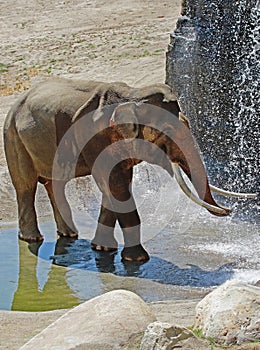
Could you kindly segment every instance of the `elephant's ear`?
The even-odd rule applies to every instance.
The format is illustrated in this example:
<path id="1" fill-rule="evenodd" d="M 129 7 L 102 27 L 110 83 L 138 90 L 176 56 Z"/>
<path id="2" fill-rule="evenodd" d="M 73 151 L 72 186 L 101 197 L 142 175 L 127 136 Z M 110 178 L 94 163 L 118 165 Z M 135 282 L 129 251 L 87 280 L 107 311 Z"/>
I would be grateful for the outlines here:
<path id="1" fill-rule="evenodd" d="M 175 93 L 174 92 L 168 85 L 164 84 L 156 84 L 137 89 L 136 93 L 135 93 L 138 100 L 148 101 L 153 102 L 160 102 L 158 101 L 164 102 L 177 101 L 177 98 Z"/>
<path id="2" fill-rule="evenodd" d="M 140 101 L 154 105 L 155 105 L 168 111 L 172 113 L 176 116 L 178 117 L 180 110 L 179 103 L 178 105 L 177 97 L 175 93 L 168 85 L 164 84 L 155 84 L 150 86 L 139 89 L 138 90 L 137 97 Z"/>
<path id="3" fill-rule="evenodd" d="M 73 116 L 72 121 L 73 124 L 75 122 L 83 116 L 91 112 L 93 112 L 93 117 L 92 115 L 93 121 L 94 121 L 98 120 L 103 114 L 102 109 L 105 103 L 107 90 L 96 89 L 98 90 L 93 91 L 93 93 L 83 105 L 78 108 L 78 109 Z"/>

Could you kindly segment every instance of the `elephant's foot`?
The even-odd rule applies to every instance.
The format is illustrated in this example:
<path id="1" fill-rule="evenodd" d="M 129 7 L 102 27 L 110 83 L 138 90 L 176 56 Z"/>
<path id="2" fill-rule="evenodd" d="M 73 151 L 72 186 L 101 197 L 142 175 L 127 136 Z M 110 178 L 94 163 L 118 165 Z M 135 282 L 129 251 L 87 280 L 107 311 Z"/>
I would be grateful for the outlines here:
<path id="1" fill-rule="evenodd" d="M 147 261 L 150 259 L 148 254 L 141 244 L 138 245 L 130 247 L 126 247 L 122 250 L 121 254 L 122 260 L 127 261 L 135 261 L 142 262 Z"/>
<path id="2" fill-rule="evenodd" d="M 111 247 L 100 245 L 93 243 L 91 243 L 91 249 L 96 251 L 100 251 L 109 252 L 117 251 L 117 247 Z"/>
<path id="3" fill-rule="evenodd" d="M 18 237 L 19 239 L 23 241 L 25 241 L 29 243 L 33 243 L 40 242 L 44 240 L 44 238 L 38 231 L 36 234 L 32 234 L 28 235 L 29 234 L 24 234 L 20 231 L 19 230 Z"/>
<path id="4" fill-rule="evenodd" d="M 57 233 L 59 236 L 60 237 L 70 238 L 74 239 L 78 239 L 78 233 L 76 232 L 63 232 L 57 231 Z"/>
<path id="5" fill-rule="evenodd" d="M 118 242 L 117 241 L 114 237 L 114 227 L 111 227 L 98 223 L 97 229 L 94 237 L 91 241 L 91 248 L 96 251 L 101 251 L 110 252 L 117 251 L 118 246 Z"/>

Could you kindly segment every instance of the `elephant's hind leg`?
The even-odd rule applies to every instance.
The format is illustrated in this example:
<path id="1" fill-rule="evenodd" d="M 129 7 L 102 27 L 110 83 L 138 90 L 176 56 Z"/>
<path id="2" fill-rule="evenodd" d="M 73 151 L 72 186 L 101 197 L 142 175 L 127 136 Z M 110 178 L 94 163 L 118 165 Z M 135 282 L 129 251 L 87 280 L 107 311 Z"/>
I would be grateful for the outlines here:
<path id="1" fill-rule="evenodd" d="M 65 187 L 66 183 L 62 181 L 55 181 L 47 180 L 44 184 L 51 202 L 57 227 L 57 232 L 59 236 L 64 237 L 68 237 L 78 239 L 78 232 L 74 224 L 70 207 L 65 195 Z"/>
<path id="2" fill-rule="evenodd" d="M 18 235 L 19 239 L 23 240 L 29 243 L 37 242 L 43 240 L 43 237 L 40 232 L 38 227 L 37 222 L 36 214 L 34 204 L 35 198 L 36 186 L 37 182 L 36 181 L 34 188 L 27 189 L 22 191 L 18 189 L 17 192 L 18 211 L 19 217 L 19 231 Z"/>
<path id="3" fill-rule="evenodd" d="M 34 168 L 32 160 L 17 135 L 10 135 L 6 132 L 5 139 L 5 149 L 7 161 L 12 181 L 16 191 L 18 207 L 19 227 L 19 232 L 18 237 L 22 240 L 29 242 L 43 241 L 43 237 L 40 232 L 37 223 L 35 207 L 35 195 L 37 184 L 37 174 Z"/>
<path id="4" fill-rule="evenodd" d="M 99 251 L 117 251 L 118 244 L 114 236 L 114 230 L 116 222 L 116 217 L 113 211 L 108 209 L 106 204 L 110 201 L 105 194 L 103 194 L 101 207 L 98 221 L 98 225 L 96 231 L 95 236 L 91 242 L 91 249 Z"/>

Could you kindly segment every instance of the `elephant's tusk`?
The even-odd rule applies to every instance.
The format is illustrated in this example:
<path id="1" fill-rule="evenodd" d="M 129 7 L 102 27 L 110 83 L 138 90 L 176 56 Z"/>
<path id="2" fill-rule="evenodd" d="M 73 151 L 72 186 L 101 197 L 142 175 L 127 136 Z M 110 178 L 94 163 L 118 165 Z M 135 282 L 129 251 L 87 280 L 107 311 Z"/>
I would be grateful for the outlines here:
<path id="1" fill-rule="evenodd" d="M 216 193 L 227 197 L 244 198 L 253 198 L 257 197 L 257 194 L 253 193 L 239 193 L 227 191 L 219 188 L 212 185 L 209 185 L 211 191 Z"/>
<path id="2" fill-rule="evenodd" d="M 178 165 L 174 164 L 172 164 L 174 174 L 177 182 L 185 194 L 193 201 L 197 204 L 209 210 L 218 214 L 226 214 L 226 210 L 224 208 L 220 208 L 213 205 L 209 204 L 202 200 L 194 194 L 193 193 L 189 188 L 184 180 L 180 169 Z"/>

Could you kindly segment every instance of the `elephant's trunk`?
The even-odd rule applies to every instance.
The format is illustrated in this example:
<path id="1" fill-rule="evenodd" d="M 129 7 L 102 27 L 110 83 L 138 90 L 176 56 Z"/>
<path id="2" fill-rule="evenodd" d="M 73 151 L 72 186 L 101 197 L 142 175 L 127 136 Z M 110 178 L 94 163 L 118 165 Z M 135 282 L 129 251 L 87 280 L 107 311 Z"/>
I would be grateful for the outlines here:
<path id="1" fill-rule="evenodd" d="M 182 127 L 187 130 L 184 130 L 182 134 L 182 138 L 177 141 L 177 145 L 182 155 L 179 160 L 173 159 L 173 163 L 174 163 L 179 165 L 173 165 L 173 169 L 175 174 L 176 179 L 182 189 L 189 198 L 198 204 L 204 207 L 211 213 L 218 216 L 226 216 L 230 214 L 231 210 L 228 208 L 223 207 L 216 203 L 216 202 L 212 196 L 210 186 L 207 177 L 206 171 L 196 146 L 189 131 L 189 129 L 184 126 Z M 185 172 L 195 189 L 199 197 L 199 198 L 191 191 L 186 183 L 183 178 L 181 173 L 180 168 Z"/>

